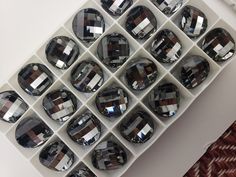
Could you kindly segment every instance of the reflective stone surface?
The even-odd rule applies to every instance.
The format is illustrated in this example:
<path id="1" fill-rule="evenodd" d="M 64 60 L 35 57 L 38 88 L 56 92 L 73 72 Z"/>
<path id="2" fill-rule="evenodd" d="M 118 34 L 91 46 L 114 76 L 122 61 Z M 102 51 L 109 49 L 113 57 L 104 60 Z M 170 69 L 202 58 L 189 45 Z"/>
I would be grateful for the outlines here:
<path id="1" fill-rule="evenodd" d="M 74 161 L 74 154 L 62 141 L 58 140 L 48 145 L 40 152 L 39 159 L 41 164 L 48 168 L 52 170 L 61 172 L 66 171 L 73 165 Z"/>
<path id="2" fill-rule="evenodd" d="M 125 23 L 126 29 L 134 38 L 139 39 L 146 39 L 148 38 L 156 31 L 157 27 L 157 22 L 156 18 L 152 12 L 147 7 L 143 6 L 136 6 L 138 7 L 134 7 L 129 13 L 127 17 L 126 24 Z"/>
<path id="3" fill-rule="evenodd" d="M 158 73 L 155 63 L 148 59 L 144 58 L 139 58 L 141 59 L 134 60 L 131 62 L 125 70 L 126 71 L 125 76 L 126 81 L 128 85 L 131 89 L 139 91 L 143 90 L 147 88 L 156 81 Z"/>
<path id="4" fill-rule="evenodd" d="M 97 91 L 102 85 L 104 81 L 103 72 L 103 71 L 100 66 L 96 63 L 92 61 L 83 61 L 80 63 L 72 70 L 71 75 L 71 82 L 72 84 L 78 91 L 88 93 Z"/>
<path id="5" fill-rule="evenodd" d="M 203 34 L 206 30 L 208 25 L 208 21 L 204 13 L 198 9 L 192 6 L 185 6 L 182 12 L 181 20 L 180 25 L 181 23 L 181 28 L 185 34 L 189 36 L 191 38 L 196 38 Z"/>
<path id="6" fill-rule="evenodd" d="M 75 16 L 73 20 L 73 24 L 72 25 L 73 31 L 78 38 L 79 39 L 84 42 L 87 43 L 91 43 L 93 42 L 101 36 L 105 30 L 105 21 L 103 17 L 100 12 L 95 9 L 91 8 L 87 8 L 87 9 L 80 10 Z"/>
<path id="7" fill-rule="evenodd" d="M 182 67 L 181 69 L 181 73 L 180 75 L 181 81 L 186 88 L 191 89 L 195 88 L 196 87 L 202 83 L 207 77 L 210 71 L 210 66 L 207 60 L 203 58 L 200 56 L 190 56 L 185 62 Z"/>
<path id="8" fill-rule="evenodd" d="M 127 118 L 126 118 L 121 122 L 120 127 L 120 132 L 123 137 L 130 142 L 135 143 L 139 143 L 141 144 L 147 142 L 152 136 L 154 132 L 154 124 L 152 120 L 149 115 L 145 112 L 141 111 L 134 113 Z"/>
<path id="9" fill-rule="evenodd" d="M 153 42 L 150 51 L 151 49 L 151 53 L 159 62 L 166 63 L 172 63 L 178 60 L 179 59 L 182 52 L 182 45 L 180 41 L 176 35 L 171 31 L 167 29 L 160 31 L 155 38 L 155 39 Z"/>
<path id="10" fill-rule="evenodd" d="M 14 123 L 28 110 L 28 106 L 22 98 L 14 91 L 5 91 L 0 93 L 0 120 L 2 120 L 9 123 Z"/>
<path id="11" fill-rule="evenodd" d="M 235 42 L 231 35 L 225 30 L 221 28 L 216 28 L 209 32 L 204 39 L 201 47 L 204 51 L 206 53 L 213 59 L 218 62 L 222 62 L 227 60 L 231 58 L 234 54 L 235 52 Z"/>
<path id="12" fill-rule="evenodd" d="M 87 112 L 87 113 L 81 115 L 76 117 L 77 118 L 72 119 L 68 125 L 67 130 L 67 132 L 71 139 L 79 144 L 84 146 L 88 146 L 94 144 L 100 138 L 101 134 L 101 125 L 98 119 L 91 113 Z"/>
<path id="13" fill-rule="evenodd" d="M 110 141 L 105 141 L 96 146 L 96 147 L 93 152 L 92 157 L 92 163 L 94 167 L 100 170 L 113 170 L 121 168 L 127 161 L 127 155 L 125 151 L 121 146 L 114 142 L 109 140 Z"/>
<path id="14" fill-rule="evenodd" d="M 41 120 L 39 118 L 34 117 L 30 117 L 23 119 L 16 128 L 15 137 L 17 141 L 22 147 L 27 148 L 35 148 L 40 146 L 46 142 L 53 134 L 52 130 Z"/>
<path id="15" fill-rule="evenodd" d="M 101 0 L 101 4 L 104 9 L 110 14 L 114 16 L 120 16 L 132 5 L 133 1 L 131 0 Z"/>
<path id="16" fill-rule="evenodd" d="M 180 100 L 180 94 L 178 89 L 174 84 L 170 83 L 165 83 L 167 84 L 163 84 L 153 89 L 149 95 L 149 99 L 148 102 L 152 110 L 159 115 L 163 117 L 170 117 L 175 116 L 179 108 Z"/>
<path id="17" fill-rule="evenodd" d="M 115 68 L 116 69 L 122 66 L 128 58 L 130 54 L 130 49 L 128 40 L 121 34 L 117 33 L 111 33 L 113 34 L 106 35 L 100 42 L 97 49 L 97 53 L 101 61 L 107 66 L 111 68 Z"/>
<path id="18" fill-rule="evenodd" d="M 70 118 L 70 116 L 74 114 L 77 110 L 77 100 L 75 96 L 69 91 L 62 89 L 60 90 L 52 91 L 45 96 L 43 100 L 43 107 L 49 117 L 56 121 L 61 122 L 61 123 L 64 122 Z"/>
<path id="19" fill-rule="evenodd" d="M 68 177 L 96 177 L 96 176 L 90 169 L 86 167 L 83 167 L 79 169 L 74 171 L 67 176 Z"/>
<path id="20" fill-rule="evenodd" d="M 45 51 L 48 62 L 52 64 L 55 67 L 61 69 L 66 69 L 70 67 L 77 59 L 80 53 L 79 51 L 79 47 L 74 40 L 68 37 L 64 36 L 58 36 L 50 40 L 46 47 L 46 51 Z"/>
<path id="21" fill-rule="evenodd" d="M 120 87 L 109 87 L 99 93 L 98 94 L 96 98 L 96 106 L 100 113 L 107 117 L 111 118 L 115 118 L 120 116 L 125 113 L 125 112 L 128 108 L 129 100 L 128 95 L 124 89 Z"/>
<path id="22" fill-rule="evenodd" d="M 182 6 L 183 2 L 183 0 L 151 0 L 164 14 L 169 15 L 173 14 L 174 13 Z"/>

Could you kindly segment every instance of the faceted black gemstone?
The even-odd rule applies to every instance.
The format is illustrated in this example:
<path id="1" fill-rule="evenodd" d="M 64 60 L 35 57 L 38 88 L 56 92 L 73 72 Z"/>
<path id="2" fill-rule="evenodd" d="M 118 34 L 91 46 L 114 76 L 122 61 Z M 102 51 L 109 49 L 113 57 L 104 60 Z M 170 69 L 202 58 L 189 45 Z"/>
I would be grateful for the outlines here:
<path id="1" fill-rule="evenodd" d="M 159 62 L 166 63 L 172 63 L 178 60 L 179 59 L 182 52 L 182 45 L 179 40 L 177 36 L 171 31 L 167 29 L 160 31 L 155 38 L 155 39 L 152 44 L 151 49 L 151 53 Z"/>
<path id="2" fill-rule="evenodd" d="M 206 30 L 208 25 L 208 21 L 204 13 L 198 9 L 194 7 L 190 6 L 185 6 L 187 7 L 184 7 L 181 18 L 181 20 L 180 25 L 181 23 L 181 28 L 186 35 L 187 35 L 191 38 L 196 38 L 203 34 Z"/>
<path id="3" fill-rule="evenodd" d="M 101 125 L 99 121 L 93 114 L 88 112 L 89 113 L 86 113 L 77 117 L 70 121 L 67 128 L 67 132 L 71 139 L 81 145 L 88 146 L 94 144 L 100 138 L 101 134 Z"/>
<path id="4" fill-rule="evenodd" d="M 94 92 L 98 90 L 102 85 L 104 81 L 103 75 L 103 71 L 98 64 L 92 61 L 83 61 L 77 65 L 73 70 L 71 73 L 71 82 L 72 84 L 78 91 L 83 92 L 89 93 L 90 92 Z"/>
<path id="5" fill-rule="evenodd" d="M 14 91 L 7 91 L 0 93 L 0 120 L 2 120 L 10 123 L 14 123 L 28 110 L 28 106 L 20 96 Z"/>
<path id="6" fill-rule="evenodd" d="M 28 117 L 20 122 L 16 129 L 15 133 L 15 137 L 18 143 L 25 148 L 35 148 L 40 146 L 46 142 L 52 135 L 53 133 L 51 129 L 41 120 L 38 118 L 32 117 Z"/>
<path id="7" fill-rule="evenodd" d="M 154 124 L 152 120 L 149 115 L 146 112 L 140 111 L 133 114 L 127 118 L 122 121 L 120 127 L 120 132 L 123 137 L 130 142 L 135 143 L 139 143 L 139 144 L 147 142 L 152 136 L 154 132 Z"/>
<path id="8" fill-rule="evenodd" d="M 94 42 L 97 39 L 102 35 L 105 30 L 105 22 L 103 17 L 100 12 L 94 9 L 90 8 L 86 9 L 84 9 L 78 12 L 74 18 L 72 26 L 73 30 L 73 31 L 78 38 L 82 41 L 88 43 Z"/>
<path id="9" fill-rule="evenodd" d="M 114 16 L 120 16 L 132 5 L 133 1 L 131 0 L 101 0 L 102 6 L 108 13 Z"/>
<path id="10" fill-rule="evenodd" d="M 120 87 L 109 87 L 99 93 L 96 98 L 96 104 L 98 109 L 100 113 L 107 117 L 112 118 L 114 117 L 115 118 L 120 116 L 125 113 L 125 112 L 128 108 L 129 100 L 128 95 L 125 91 L 125 90 Z"/>
<path id="11" fill-rule="evenodd" d="M 129 42 L 128 41 L 122 34 L 114 33 L 113 33 L 104 37 L 100 42 L 98 46 L 97 51 L 99 57 L 103 63 L 107 66 L 112 68 L 116 68 L 116 69 L 122 66 L 128 58 L 130 54 Z"/>
<path id="12" fill-rule="evenodd" d="M 43 93 L 52 85 L 53 81 L 53 76 L 51 72 L 43 65 L 38 63 L 31 63 L 33 64 L 29 64 L 22 69 L 21 70 L 18 75 L 18 82 L 20 86 L 24 91 L 30 95 L 35 96 L 39 96 Z"/>
<path id="13" fill-rule="evenodd" d="M 121 168 L 122 166 L 126 164 L 127 160 L 127 155 L 125 151 L 121 146 L 116 143 L 112 141 L 105 141 L 96 146 L 92 155 L 92 163 L 94 167 L 100 170 L 113 170 Z"/>
<path id="14" fill-rule="evenodd" d="M 149 95 L 149 104 L 154 112 L 163 117 L 170 117 L 175 116 L 179 108 L 180 100 L 180 94 L 178 89 L 175 85 L 171 83 L 167 83 L 159 86 L 153 90 L 151 92 Z"/>
<path id="15" fill-rule="evenodd" d="M 156 18 L 152 12 L 147 7 L 143 6 L 137 6 L 130 11 L 128 15 L 127 20 L 125 25 L 127 30 L 134 38 L 139 39 L 146 39 L 148 38 L 156 31 L 157 27 L 157 22 Z"/>
<path id="16" fill-rule="evenodd" d="M 50 169 L 53 170 L 61 172 L 66 171 L 73 165 L 74 161 L 74 153 L 61 141 L 55 141 L 47 146 L 40 152 L 39 159 L 41 163 L 41 164 Z"/>
<path id="17" fill-rule="evenodd" d="M 183 0 L 152 0 L 152 1 L 164 14 L 169 15 L 173 14 L 174 13 L 182 6 L 183 2 Z"/>
<path id="18" fill-rule="evenodd" d="M 77 100 L 75 96 L 71 92 L 67 90 L 61 89 L 62 90 L 57 90 L 49 93 L 44 97 L 43 101 L 43 105 L 44 109 L 50 118 L 51 118 L 56 121 L 63 122 L 64 122 L 70 118 L 70 116 L 74 114 L 77 110 Z"/>
<path id="19" fill-rule="evenodd" d="M 70 67 L 76 60 L 78 57 L 80 53 L 79 51 L 79 47 L 74 40 L 68 37 L 64 36 L 58 36 L 54 38 L 50 40 L 50 41 L 46 47 L 46 51 L 45 51 L 47 59 L 53 66 L 58 68 L 61 69 L 66 69 Z"/>
<path id="20" fill-rule="evenodd" d="M 220 62 L 225 61 L 229 59 L 234 55 L 235 51 L 235 42 L 231 35 L 225 30 L 221 28 L 217 28 L 215 29 L 214 29 L 207 34 L 202 43 L 202 44 L 201 48 L 213 59 L 218 62 Z"/>
<path id="21" fill-rule="evenodd" d="M 180 77 L 183 84 L 186 88 L 191 89 L 192 89 L 196 87 L 202 83 L 207 77 L 210 71 L 210 66 L 207 60 L 203 58 L 200 56 L 191 56 L 186 60 L 181 69 L 181 73 Z"/>
<path id="22" fill-rule="evenodd" d="M 85 167 L 81 168 L 77 170 L 74 171 L 67 176 L 69 177 L 96 177 L 96 176 L 89 168 Z"/>
<path id="23" fill-rule="evenodd" d="M 139 91 L 147 88 L 156 81 L 158 73 L 155 63 L 148 59 L 144 58 L 140 58 L 140 59 L 132 61 L 134 62 L 129 63 L 131 64 L 126 68 L 126 72 L 125 77 L 128 85 L 131 89 Z"/>

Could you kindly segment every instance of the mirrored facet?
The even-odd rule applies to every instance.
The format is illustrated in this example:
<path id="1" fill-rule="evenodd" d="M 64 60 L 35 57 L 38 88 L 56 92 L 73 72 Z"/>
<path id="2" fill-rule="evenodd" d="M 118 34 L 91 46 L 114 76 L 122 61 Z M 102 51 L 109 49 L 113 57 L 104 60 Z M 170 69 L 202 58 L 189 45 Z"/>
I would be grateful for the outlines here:
<path id="1" fill-rule="evenodd" d="M 80 53 L 79 51 L 79 47 L 74 40 L 68 37 L 64 36 L 58 36 L 50 40 L 46 47 L 46 51 L 45 51 L 48 62 L 52 64 L 55 67 L 61 69 L 66 69 L 70 67 L 77 59 Z"/>
<path id="2" fill-rule="evenodd" d="M 86 167 L 83 167 L 70 173 L 67 177 L 96 177 L 96 176 L 90 169 Z"/>
<path id="3" fill-rule="evenodd" d="M 2 120 L 10 123 L 14 123 L 28 110 L 28 106 L 20 96 L 14 91 L 6 91 L 0 93 L 0 120 Z"/>
<path id="4" fill-rule="evenodd" d="M 67 128 L 67 132 L 71 139 L 81 145 L 85 146 L 89 146 L 95 143 L 100 138 L 101 134 L 101 124 L 97 118 L 91 113 L 88 112 L 88 113 L 83 114 L 71 120 Z"/>
<path id="5" fill-rule="evenodd" d="M 110 14 L 114 16 L 120 16 L 132 5 L 133 1 L 131 0 L 101 0 L 101 4 L 104 9 Z"/>
<path id="6" fill-rule="evenodd" d="M 51 118 L 56 121 L 60 122 L 64 122 L 70 118 L 70 116 L 74 114 L 77 110 L 77 100 L 75 96 L 70 91 L 63 89 L 59 90 L 57 90 L 49 93 L 44 97 L 43 101 L 43 105 L 44 109 L 50 118 Z"/>
<path id="7" fill-rule="evenodd" d="M 61 172 L 66 171 L 73 165 L 74 161 L 74 153 L 61 141 L 56 141 L 48 145 L 40 152 L 39 159 L 41 164 L 48 168 L 52 170 Z"/>
<path id="8" fill-rule="evenodd" d="M 120 132 L 123 137 L 128 141 L 133 143 L 137 143 L 141 144 L 147 142 L 152 136 L 154 132 L 154 125 L 153 121 L 147 113 L 142 111 L 140 111 L 135 113 L 134 113 L 127 118 L 126 118 L 121 122 L 120 127 Z"/>
<path id="9" fill-rule="evenodd" d="M 139 39 L 146 39 L 148 38 L 156 31 L 157 27 L 157 22 L 156 18 L 152 12 L 151 11 L 151 10 L 144 6 L 136 6 L 138 7 L 134 7 L 129 13 L 127 17 L 126 24 L 125 23 L 126 29 L 134 38 Z"/>
<path id="10" fill-rule="evenodd" d="M 53 133 L 51 129 L 41 120 L 39 118 L 33 117 L 29 117 L 24 119 L 23 119 L 16 128 L 15 135 L 15 137 L 17 141 L 22 147 L 27 148 L 35 148 L 40 146 L 46 142 L 52 135 Z"/>
<path id="11" fill-rule="evenodd" d="M 173 14 L 174 13 L 182 6 L 183 2 L 183 0 L 151 0 L 164 14 L 169 15 Z"/>
<path id="12" fill-rule="evenodd" d="M 127 155 L 125 151 L 121 146 L 116 143 L 112 141 L 105 141 L 96 146 L 96 147 L 93 152 L 92 157 L 92 163 L 94 167 L 100 170 L 113 170 L 121 168 L 122 166 L 126 164 L 127 160 Z"/>
<path id="13" fill-rule="evenodd" d="M 103 71 L 100 66 L 96 63 L 92 61 L 83 61 L 80 63 L 72 70 L 71 75 L 71 82 L 72 84 L 78 91 L 88 93 L 92 92 L 96 92 L 103 84 L 104 80 Z"/>
<path id="14" fill-rule="evenodd" d="M 20 86 L 24 91 L 30 95 L 35 96 L 39 96 L 43 93 L 52 85 L 53 81 L 53 76 L 51 72 L 43 65 L 38 63 L 27 64 L 23 69 L 22 68 L 18 75 L 18 82 Z"/>

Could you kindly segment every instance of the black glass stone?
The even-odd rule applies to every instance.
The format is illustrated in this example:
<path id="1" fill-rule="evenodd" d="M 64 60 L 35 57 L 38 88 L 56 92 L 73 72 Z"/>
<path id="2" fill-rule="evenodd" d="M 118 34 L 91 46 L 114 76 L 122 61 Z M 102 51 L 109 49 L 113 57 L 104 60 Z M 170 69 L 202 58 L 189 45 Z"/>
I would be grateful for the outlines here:
<path id="1" fill-rule="evenodd" d="M 181 16 L 180 26 L 184 33 L 190 37 L 191 38 L 197 38 L 203 34 L 206 30 L 208 25 L 208 21 L 207 18 L 203 12 L 196 8 L 192 6 L 185 6 L 183 10 Z"/>
<path id="2" fill-rule="evenodd" d="M 126 61 L 129 57 L 130 53 L 130 49 L 128 40 L 121 34 L 117 33 L 111 33 L 113 34 L 106 35 L 100 42 L 97 49 L 97 53 L 101 61 L 108 67 L 116 69 L 122 66 Z"/>
<path id="3" fill-rule="evenodd" d="M 142 144 L 146 142 L 153 136 L 154 130 L 154 125 L 153 121 L 147 113 L 143 111 L 139 111 L 135 113 L 134 113 L 127 118 L 126 118 L 122 121 L 120 125 L 119 130 L 122 136 L 128 141 L 132 143 L 138 144 Z"/>
<path id="4" fill-rule="evenodd" d="M 136 39 L 146 39 L 148 38 L 156 31 L 157 27 L 157 22 L 156 18 L 152 12 L 151 11 L 151 10 L 144 6 L 139 6 L 135 7 L 129 12 L 125 25 L 127 31 Z"/>
<path id="5" fill-rule="evenodd" d="M 51 72 L 42 64 L 36 63 L 31 63 L 22 68 L 18 75 L 18 82 L 20 86 L 24 91 L 30 95 L 35 96 L 39 96 L 41 95 L 52 85 L 53 81 L 53 76 Z"/>
<path id="6" fill-rule="evenodd" d="M 93 152 L 92 157 L 92 163 L 94 167 L 100 170 L 115 170 L 120 168 L 127 163 L 127 155 L 125 151 L 121 146 L 114 142 L 109 140 L 110 141 L 105 141 L 96 146 L 96 147 Z"/>
<path id="7" fill-rule="evenodd" d="M 183 4 L 183 0 L 151 0 L 154 4 L 155 5 L 157 6 L 159 10 L 163 12 L 163 13 L 167 15 L 171 15 L 181 8 L 182 4 Z"/>
<path id="8" fill-rule="evenodd" d="M 132 90 L 140 91 L 144 90 L 154 83 L 156 81 L 158 73 L 157 67 L 156 67 L 155 63 L 148 59 L 144 58 L 140 58 L 140 59 L 132 61 L 125 70 L 125 78 L 128 85 Z"/>
<path id="9" fill-rule="evenodd" d="M 106 10 L 110 15 L 115 16 L 120 16 L 132 5 L 133 1 L 131 0 L 101 0 L 101 4 L 105 11 Z"/>
<path id="10" fill-rule="evenodd" d="M 181 55 L 182 51 L 182 45 L 180 41 L 176 35 L 171 31 L 167 29 L 160 31 L 156 36 L 154 41 L 153 42 L 150 50 L 152 55 L 160 62 L 163 63 L 173 63 L 179 59 Z"/>
<path id="11" fill-rule="evenodd" d="M 200 56 L 196 56 L 196 55 L 194 56 L 190 56 L 185 62 L 181 68 L 181 71 L 180 75 L 181 81 L 186 88 L 191 89 L 192 89 L 198 86 L 208 77 L 210 70 L 210 66 L 208 61 Z"/>
<path id="12" fill-rule="evenodd" d="M 73 152 L 69 149 L 69 147 L 65 145 L 62 141 L 56 141 L 48 145 L 40 152 L 39 159 L 41 164 L 50 169 L 55 171 L 62 172 L 66 171 L 73 165 L 75 157 Z"/>
<path id="13" fill-rule="evenodd" d="M 17 139 L 18 144 L 25 148 L 34 148 L 38 147 L 42 145 L 53 135 L 53 131 L 41 120 L 39 118 L 33 117 L 29 117 L 24 119 L 18 124 L 18 125 L 16 128 L 15 135 L 16 141 Z"/>
<path id="14" fill-rule="evenodd" d="M 180 94 L 179 90 L 174 84 L 170 83 L 165 83 L 155 88 L 150 92 L 148 100 L 148 104 L 149 104 L 152 110 L 160 116 L 168 118 L 173 116 L 177 114 L 179 108 L 180 102 Z"/>
<path id="15" fill-rule="evenodd" d="M 22 98 L 14 91 L 5 91 L 0 93 L 0 120 L 2 120 L 9 123 L 14 123 L 28 110 L 28 106 Z"/>
<path id="16" fill-rule="evenodd" d="M 69 91 L 64 89 L 59 89 L 61 90 L 56 90 L 49 93 L 44 97 L 43 102 L 43 107 L 48 116 L 54 120 L 62 123 L 68 120 L 72 114 L 73 115 L 77 110 L 77 100 L 74 94 Z"/>
<path id="17" fill-rule="evenodd" d="M 220 28 L 216 28 L 209 32 L 205 37 L 202 43 L 201 47 L 207 55 L 213 59 L 218 62 L 222 62 L 227 60 L 231 58 L 234 55 L 235 51 L 235 42 L 231 35 L 224 29 Z"/>
<path id="18" fill-rule="evenodd" d="M 95 41 L 97 39 L 104 33 L 105 29 L 105 21 L 103 17 L 100 12 L 95 9 L 91 8 L 87 8 L 87 9 L 80 10 L 75 16 L 73 20 L 72 26 L 74 34 L 82 41 L 86 43 L 91 43 Z"/>
<path id="19" fill-rule="evenodd" d="M 98 93 L 98 94 L 96 97 L 96 105 L 99 112 L 105 116 L 109 118 L 116 118 L 120 116 L 125 113 L 128 108 L 129 100 L 128 95 L 124 89 L 120 87 L 109 87 L 102 91 Z"/>
<path id="20" fill-rule="evenodd" d="M 68 37 L 64 36 L 57 36 L 50 40 L 46 47 L 46 52 L 45 50 L 47 61 L 55 67 L 59 69 L 68 69 L 77 59 L 80 53 L 79 47 L 76 42 L 72 39 Z"/>
<path id="21" fill-rule="evenodd" d="M 96 92 L 103 84 L 104 80 L 103 71 L 100 66 L 96 63 L 92 61 L 83 61 L 80 63 L 72 70 L 71 75 L 71 82 L 72 84 L 78 91 L 87 93 Z"/>
<path id="22" fill-rule="evenodd" d="M 87 113 L 81 115 L 75 118 L 70 121 L 67 128 L 67 132 L 71 139 L 80 145 L 87 146 L 89 146 L 93 144 L 97 141 L 98 141 L 101 135 L 101 124 L 99 120 L 91 113 L 87 112 Z"/>
<path id="23" fill-rule="evenodd" d="M 68 177 L 96 177 L 96 176 L 90 169 L 86 167 L 83 167 L 79 169 L 74 171 L 67 176 Z"/>

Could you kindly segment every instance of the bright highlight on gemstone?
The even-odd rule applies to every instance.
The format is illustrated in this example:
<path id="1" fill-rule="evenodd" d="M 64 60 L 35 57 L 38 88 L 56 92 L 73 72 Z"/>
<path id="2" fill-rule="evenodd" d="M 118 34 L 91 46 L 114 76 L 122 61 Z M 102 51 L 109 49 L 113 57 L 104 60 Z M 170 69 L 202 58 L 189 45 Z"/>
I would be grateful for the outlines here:
<path id="1" fill-rule="evenodd" d="M 101 4 L 104 9 L 110 14 L 113 16 L 120 16 L 132 5 L 133 1 L 134 0 L 101 0 Z"/>
<path id="2" fill-rule="evenodd" d="M 164 14 L 169 15 L 170 15 L 174 13 L 181 8 L 182 4 L 183 4 L 183 0 L 151 0 Z"/>

